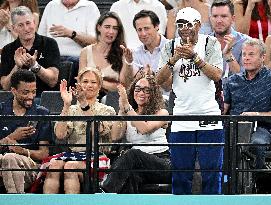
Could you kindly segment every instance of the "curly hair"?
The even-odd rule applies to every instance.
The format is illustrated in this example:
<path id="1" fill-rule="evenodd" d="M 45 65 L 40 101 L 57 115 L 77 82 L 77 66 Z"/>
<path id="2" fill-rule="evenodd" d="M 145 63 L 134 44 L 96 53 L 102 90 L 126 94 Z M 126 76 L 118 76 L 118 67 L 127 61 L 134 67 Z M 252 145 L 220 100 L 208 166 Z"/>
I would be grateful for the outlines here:
<path id="1" fill-rule="evenodd" d="M 96 30 L 95 28 L 97 40 L 99 40 L 98 38 L 100 34 L 100 33 L 98 30 L 98 26 L 101 26 L 106 19 L 108 18 L 112 18 L 116 20 L 118 25 L 118 33 L 116 38 L 112 44 L 112 45 L 108 54 L 106 58 L 109 63 L 112 64 L 112 69 L 119 73 L 120 73 L 121 70 L 123 65 L 122 56 L 123 58 L 123 51 L 120 47 L 120 45 L 122 45 L 126 46 L 124 39 L 124 30 L 123 25 L 120 19 L 116 13 L 114 12 L 108 11 L 101 15 L 96 24 Z"/>
<path id="2" fill-rule="evenodd" d="M 134 92 L 136 83 L 141 79 L 145 78 L 149 83 L 150 87 L 150 94 L 149 99 L 151 99 L 148 103 L 143 109 L 142 113 L 139 114 L 144 115 L 152 115 L 154 114 L 161 109 L 165 108 L 165 103 L 163 98 L 162 93 L 160 86 L 156 83 L 155 78 L 153 75 L 147 75 L 145 76 L 141 76 L 135 79 L 130 86 L 127 93 L 129 104 L 134 108 L 132 109 L 137 110 L 138 108 L 138 106 L 134 98 Z"/>

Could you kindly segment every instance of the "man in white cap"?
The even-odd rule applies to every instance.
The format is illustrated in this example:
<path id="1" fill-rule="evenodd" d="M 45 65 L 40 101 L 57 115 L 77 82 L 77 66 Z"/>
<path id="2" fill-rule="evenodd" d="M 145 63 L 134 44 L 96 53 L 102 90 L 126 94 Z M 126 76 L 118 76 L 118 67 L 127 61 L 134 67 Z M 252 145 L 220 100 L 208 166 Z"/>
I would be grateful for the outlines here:
<path id="1" fill-rule="evenodd" d="M 161 85 L 171 85 L 176 97 L 173 112 L 174 115 L 220 115 L 219 106 L 215 99 L 215 87 L 214 82 L 221 79 L 223 67 L 223 62 L 221 48 L 220 44 L 215 37 L 204 35 L 198 33 L 201 25 L 201 16 L 198 11 L 190 7 L 186 7 L 178 12 L 176 19 L 176 24 L 178 31 L 180 37 L 173 40 L 167 43 L 162 51 L 159 66 L 160 70 L 157 76 L 157 82 Z M 173 169 L 178 169 L 193 170 L 197 152 L 201 169 L 216 170 L 212 172 L 209 171 L 201 173 L 202 177 L 202 194 L 217 194 L 221 193 L 221 172 L 216 171 L 222 168 L 223 154 L 223 147 L 215 146 L 201 146 L 197 147 L 187 146 L 171 146 L 171 157 Z M 220 143 L 224 141 L 222 122 L 216 121 L 173 121 L 171 128 L 171 133 L 169 139 L 170 143 Z M 173 179 L 172 184 L 173 194 L 191 194 L 193 172 L 172 172 Z"/>

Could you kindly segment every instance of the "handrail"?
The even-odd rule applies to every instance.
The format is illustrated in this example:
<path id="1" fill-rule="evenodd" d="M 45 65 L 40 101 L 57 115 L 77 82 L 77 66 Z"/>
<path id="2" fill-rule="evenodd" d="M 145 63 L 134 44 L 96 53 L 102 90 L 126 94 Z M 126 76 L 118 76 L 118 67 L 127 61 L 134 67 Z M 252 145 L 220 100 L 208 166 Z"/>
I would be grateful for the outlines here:
<path id="1" fill-rule="evenodd" d="M 267 116 L 245 116 L 223 115 L 181 115 L 159 116 L 155 115 L 143 116 L 60 116 L 56 115 L 38 116 L 17 116 L 9 115 L 1 116 L 0 114 L 0 121 L 7 121 L 19 120 L 34 121 L 83 121 L 87 122 L 86 145 L 74 145 L 77 146 L 86 146 L 86 158 L 85 181 L 84 193 L 95 193 L 98 187 L 98 175 L 99 171 L 105 171 L 105 170 L 99 168 L 99 146 L 123 145 L 158 146 L 220 146 L 224 146 L 225 150 L 224 155 L 224 168 L 221 170 L 212 170 L 215 171 L 223 171 L 227 185 L 224 194 L 236 194 L 237 177 L 237 173 L 246 171 L 247 170 L 238 169 L 237 163 L 238 151 L 238 146 L 249 146 L 251 143 L 238 143 L 238 127 L 237 125 L 239 121 L 248 121 L 252 122 L 257 121 L 266 121 L 271 122 L 271 117 Z M 152 144 L 140 143 L 99 143 L 99 134 L 98 129 L 100 121 L 158 121 L 156 120 L 167 121 L 223 121 L 225 129 L 225 143 L 191 143 L 187 144 L 183 143 Z M 89 172 L 91 165 L 90 159 L 92 151 L 94 152 L 94 157 L 92 177 L 91 177 Z M 94 123 L 94 147 L 92 144 L 90 129 L 91 123 Z M 71 146 L 71 144 L 61 144 L 60 146 Z M 233 128 L 233 134 L 229 130 Z M 165 171 L 181 171 L 180 170 L 172 170 Z M 192 171 L 190 170 L 181 170 L 184 171 Z M 209 170 L 200 170 L 203 171 L 211 171 Z M 106 170 L 107 172 L 113 170 Z M 257 172 L 259 170 L 252 170 Z M 10 146 L 16 146 L 15 144 Z M 47 146 L 53 146 L 52 144 Z M 66 171 L 72 171 L 71 169 Z M 94 150 L 92 150 L 93 146 Z"/>

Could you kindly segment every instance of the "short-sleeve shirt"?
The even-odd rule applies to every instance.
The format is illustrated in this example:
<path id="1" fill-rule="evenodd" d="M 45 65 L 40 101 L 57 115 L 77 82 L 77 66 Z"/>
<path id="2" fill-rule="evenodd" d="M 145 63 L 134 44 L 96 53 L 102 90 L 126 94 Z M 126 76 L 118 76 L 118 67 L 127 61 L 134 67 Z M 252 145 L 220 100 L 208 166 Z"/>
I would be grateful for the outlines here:
<path id="1" fill-rule="evenodd" d="M 48 3 L 45 8 L 42 16 L 38 31 L 39 34 L 42 35 L 54 38 L 57 42 L 59 46 L 61 56 L 68 56 L 79 57 L 80 52 L 83 47 L 70 38 L 64 37 L 53 37 L 50 33 L 50 29 L 54 23 L 54 25 L 61 25 L 69 29 L 76 31 L 76 32 L 88 35 L 95 36 L 95 26 L 97 21 L 100 16 L 100 12 L 97 6 L 93 1 L 85 0 L 79 0 L 76 5 L 72 8 L 68 9 L 67 7 L 63 5 L 62 0 L 54 0 L 50 1 L 47 1 Z"/>
<path id="2" fill-rule="evenodd" d="M 173 69 L 173 83 L 172 87 L 176 96 L 175 103 L 173 110 L 174 115 L 220 115 L 220 112 L 218 104 L 215 99 L 215 82 L 205 75 L 191 60 L 183 59 L 179 59 L 176 63 Z M 193 50 L 206 62 L 222 70 L 223 68 L 223 62 L 221 49 L 221 45 L 215 37 L 199 34 L 198 37 L 198 41 Z M 221 129 L 223 125 L 219 122 L 215 124 L 202 124 L 196 121 L 174 121 L 171 126 L 172 132 L 184 131 L 207 130 Z M 165 46 L 161 53 L 161 55 L 158 68 L 162 68 L 166 64 L 171 56 L 172 41 L 169 41 Z M 180 43 L 181 39 L 180 37 L 175 39 L 174 47 L 175 46 Z"/>
<path id="3" fill-rule="evenodd" d="M 33 144 L 30 146 L 26 146 L 24 147 L 33 150 L 38 150 L 39 148 L 39 142 L 41 141 L 45 141 L 52 142 L 52 130 L 51 123 L 47 121 L 39 121 L 36 127 L 36 131 L 35 134 L 34 134 L 29 137 L 16 141 L 19 143 Z M 9 121 L 0 121 L 0 139 L 2 139 L 6 137 L 13 132 L 19 127 L 23 127 L 27 126 L 28 122 L 29 121 L 25 121 L 17 119 L 19 120 Z M 25 115 L 49 115 L 49 110 L 44 107 L 39 105 L 33 104 L 31 108 L 27 109 Z M 13 98 L 1 103 L 0 104 L 0 115 L 15 115 L 13 111 Z"/>
<path id="4" fill-rule="evenodd" d="M 60 55 L 59 51 L 58 46 L 55 40 L 51 38 L 39 35 L 36 32 L 34 42 L 32 48 L 29 50 L 26 49 L 26 52 L 33 56 L 34 53 L 36 49 L 38 53 L 37 58 L 37 62 L 44 68 L 54 67 L 57 68 L 59 67 L 60 59 Z M 1 62 L 0 77 L 9 75 L 9 74 L 14 67 L 15 65 L 14 56 L 15 52 L 19 47 L 23 47 L 18 37 L 16 40 L 9 44 L 8 44 L 3 48 L 1 58 Z M 41 95 L 42 91 L 49 91 L 54 89 L 50 87 L 50 86 L 43 81 L 37 76 L 37 94 L 38 98 Z M 29 69 L 29 67 L 23 65 L 22 69 Z"/>

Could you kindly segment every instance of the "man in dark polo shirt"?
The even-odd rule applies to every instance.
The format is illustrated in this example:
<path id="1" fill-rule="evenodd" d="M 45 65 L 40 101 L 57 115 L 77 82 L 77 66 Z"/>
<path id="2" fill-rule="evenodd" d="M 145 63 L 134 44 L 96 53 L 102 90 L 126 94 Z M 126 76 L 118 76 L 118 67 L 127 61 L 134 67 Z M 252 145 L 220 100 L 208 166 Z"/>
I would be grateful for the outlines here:
<path id="1" fill-rule="evenodd" d="M 242 48 L 242 61 L 245 72 L 233 75 L 229 77 L 228 82 L 225 83 L 224 88 L 224 114 L 239 115 L 247 115 L 254 116 L 258 115 L 265 116 L 271 116 L 271 70 L 263 66 L 266 51 L 264 43 L 257 39 L 251 39 L 244 42 Z M 254 144 L 271 144 L 271 136 L 270 132 L 271 126 L 268 122 L 258 121 L 258 125 L 256 131 L 252 134 L 251 141 Z M 254 146 L 249 149 L 256 155 L 256 168 L 260 169 L 264 167 L 265 154 L 266 150 L 266 146 Z"/>
<path id="2" fill-rule="evenodd" d="M 52 90 L 55 86 L 57 84 L 59 71 L 58 70 L 60 59 L 60 55 L 58 46 L 55 40 L 51 38 L 39 35 L 35 31 L 35 25 L 33 16 L 31 11 L 27 7 L 21 6 L 14 9 L 11 13 L 11 17 L 12 25 L 16 33 L 18 33 L 18 38 L 13 42 L 7 45 L 3 48 L 1 57 L 0 80 L 2 86 L 4 90 L 10 90 L 10 79 L 12 74 L 16 71 L 20 69 L 28 69 L 35 73 L 37 77 L 37 97 L 40 97 L 42 91 L 47 90 Z"/>
<path id="3" fill-rule="evenodd" d="M 38 163 L 41 162 L 44 158 L 48 157 L 49 151 L 47 144 L 52 140 L 52 131 L 50 122 L 44 121 L 27 121 L 18 119 L 13 121 L 6 121 L 2 119 L 0 122 L 0 144 L 23 144 L 25 145 L 13 146 L 0 146 L 0 169 L 38 169 Z M 11 79 L 11 90 L 14 97 L 4 102 L 0 103 L 0 115 L 13 115 L 17 116 L 30 115 L 49 115 L 49 110 L 34 103 L 36 92 L 36 78 L 33 72 L 24 69 L 20 69 L 12 74 Z M 1 171 L 0 176 L 3 180 L 4 185 L 7 193 L 24 193 L 25 189 L 29 188 L 37 174 L 35 171 Z M 29 146 L 25 146 L 26 143 Z"/>

